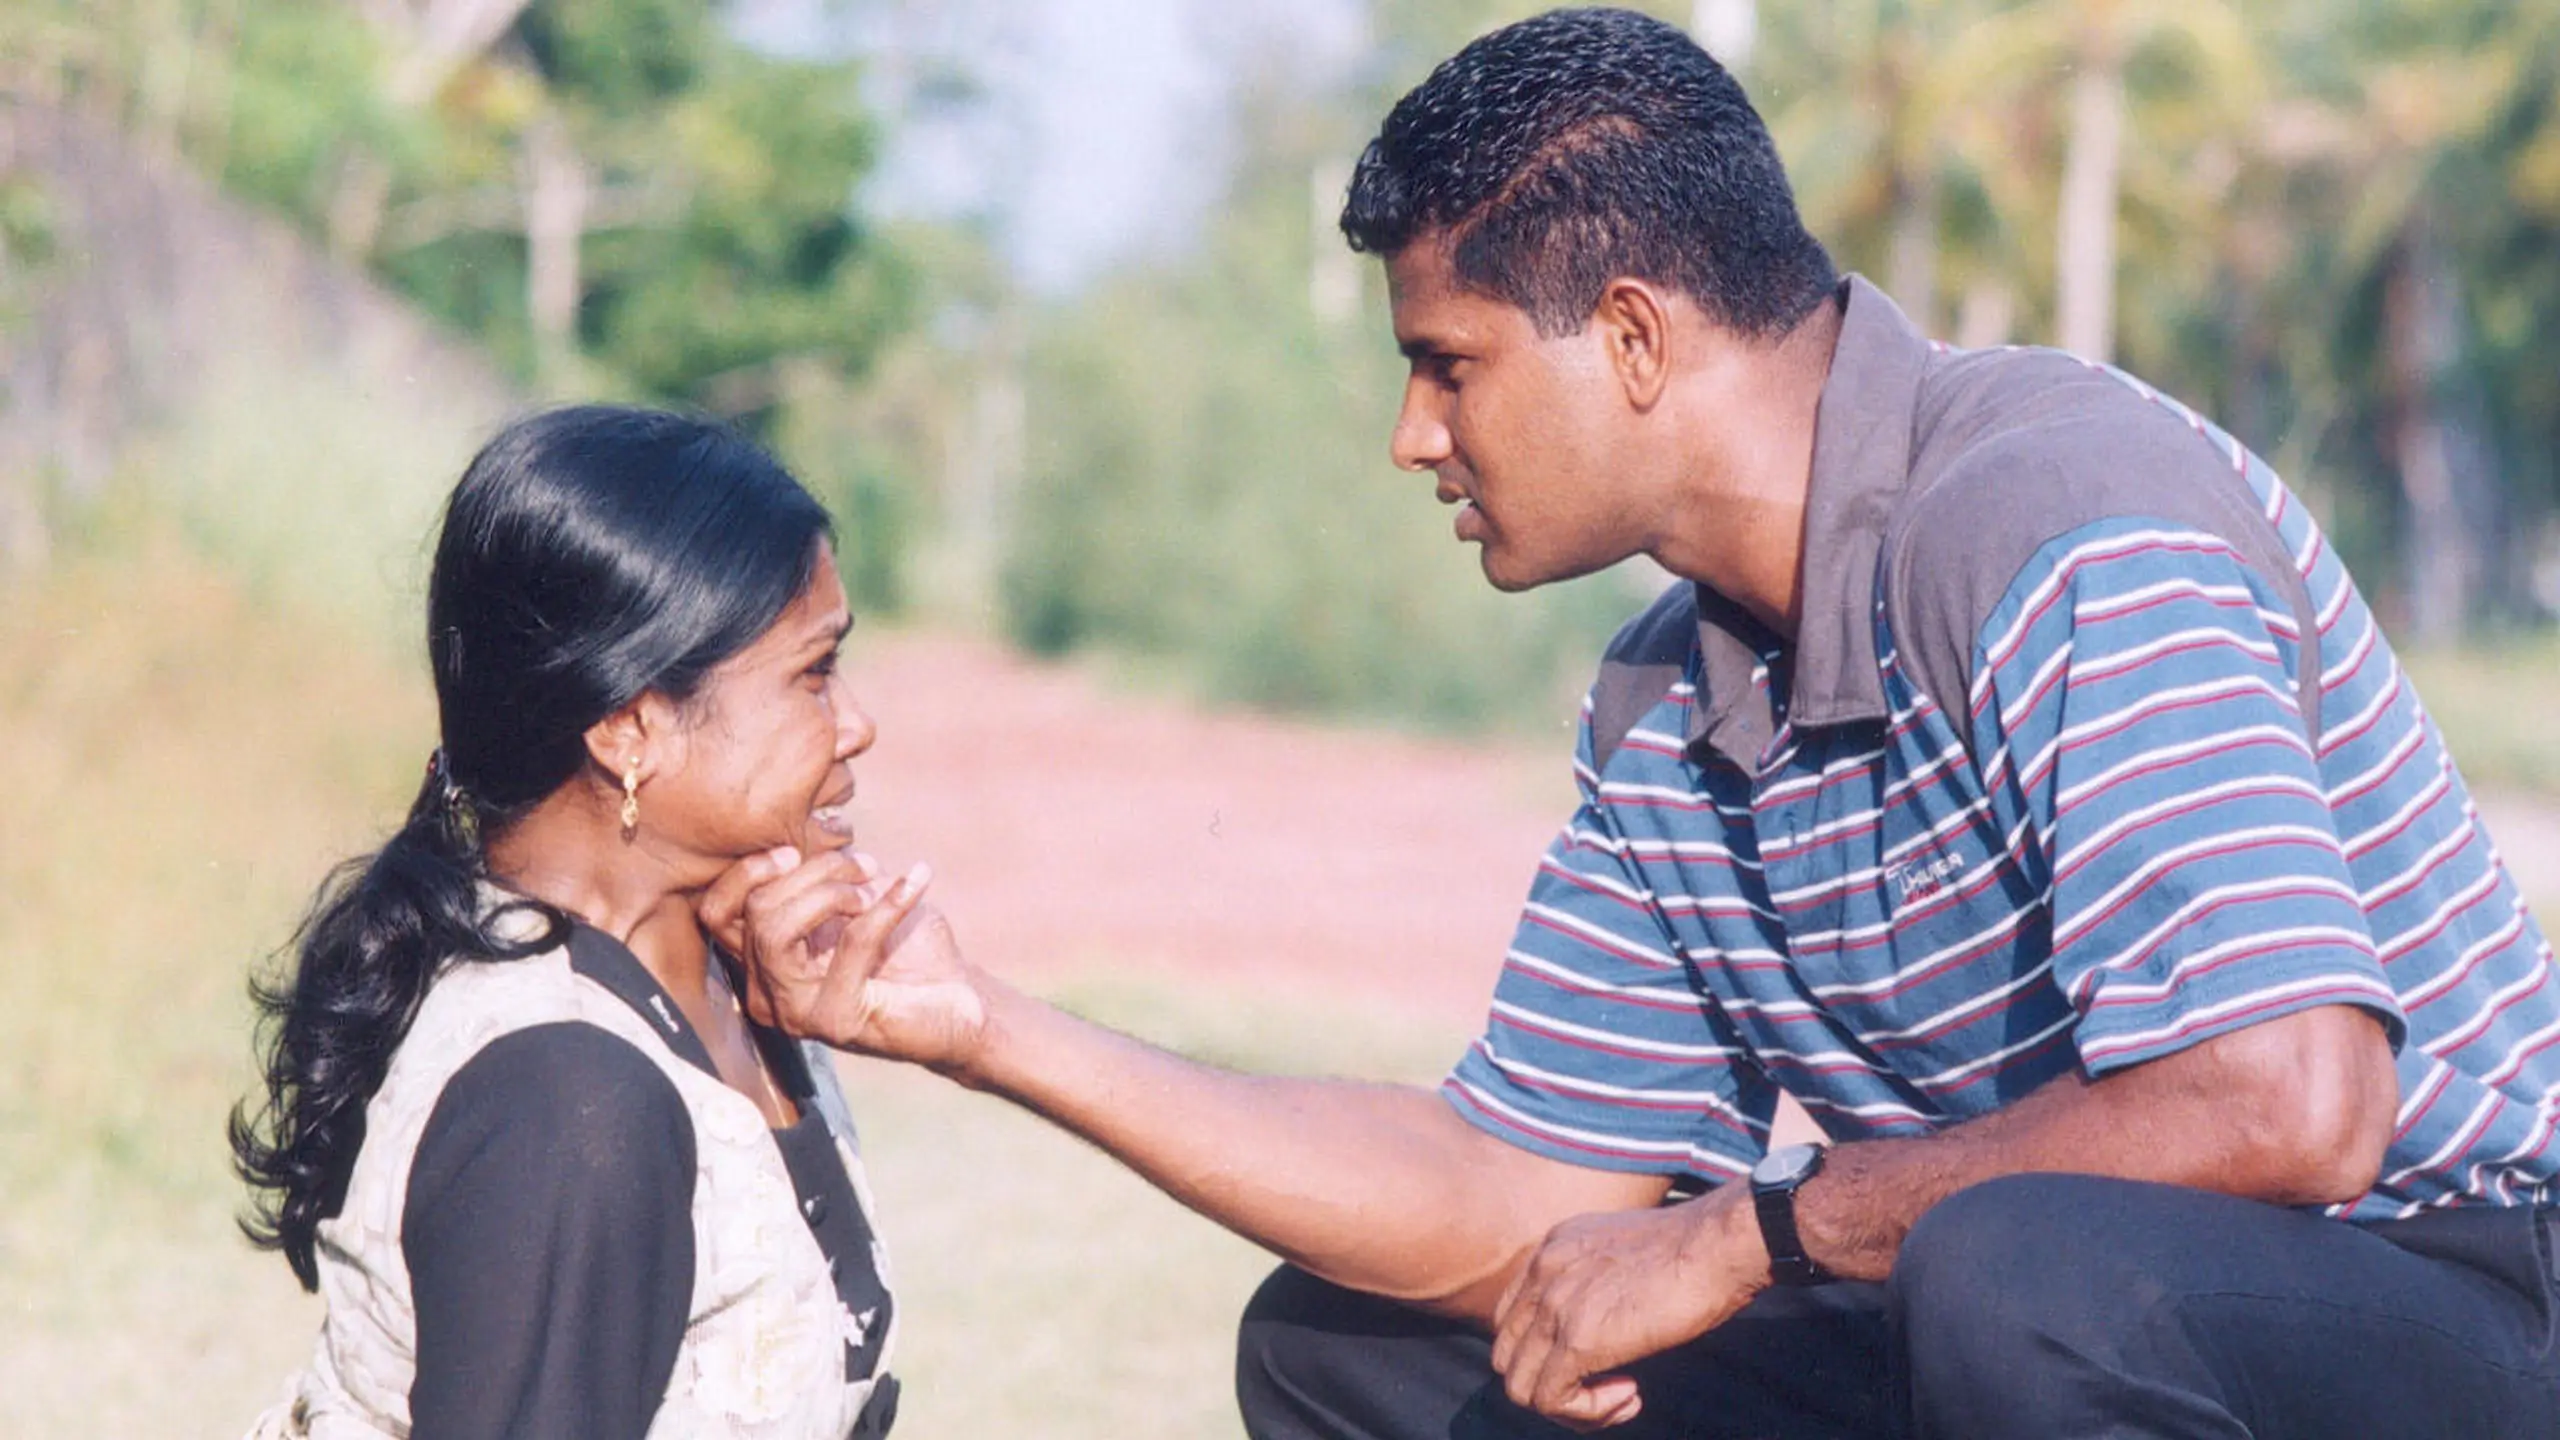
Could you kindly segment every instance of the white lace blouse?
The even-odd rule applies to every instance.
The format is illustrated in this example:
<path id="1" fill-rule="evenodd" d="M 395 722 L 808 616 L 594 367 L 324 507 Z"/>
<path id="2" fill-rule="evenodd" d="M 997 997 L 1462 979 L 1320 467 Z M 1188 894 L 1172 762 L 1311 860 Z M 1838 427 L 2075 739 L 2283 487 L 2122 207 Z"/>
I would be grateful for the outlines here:
<path id="1" fill-rule="evenodd" d="M 817 1440 L 884 1434 L 895 1410 L 894 1309 L 850 1120 L 824 1051 L 761 1036 L 804 1116 L 792 1131 L 770 1130 L 757 1106 L 719 1080 L 699 1039 L 638 960 L 609 937 L 580 925 L 563 946 L 520 961 L 455 963 L 436 981 L 366 1113 L 366 1133 L 342 1209 L 319 1227 L 317 1265 L 327 1314 L 312 1359 L 251 1433 L 255 1440 L 404 1438 L 428 1414 L 481 1431 L 545 1433 L 565 1419 L 582 1435 Z"/>

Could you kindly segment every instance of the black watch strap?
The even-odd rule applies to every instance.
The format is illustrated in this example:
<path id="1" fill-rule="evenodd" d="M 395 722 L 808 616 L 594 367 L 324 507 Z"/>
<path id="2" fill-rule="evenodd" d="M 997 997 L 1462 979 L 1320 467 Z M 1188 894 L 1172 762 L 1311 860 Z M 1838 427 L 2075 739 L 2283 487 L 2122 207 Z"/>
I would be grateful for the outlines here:
<path id="1" fill-rule="evenodd" d="M 1795 1197 L 1799 1188 L 1821 1170 L 1824 1153 L 1821 1146 L 1788 1147 L 1808 1154 L 1779 1153 L 1772 1160 L 1792 1161 L 1781 1166 L 1782 1173 L 1771 1175 L 1767 1163 L 1754 1171 L 1751 1181 L 1753 1202 L 1776 1284 L 1790 1286 L 1808 1286 L 1826 1283 L 1835 1278 L 1804 1251 L 1796 1222 Z"/>

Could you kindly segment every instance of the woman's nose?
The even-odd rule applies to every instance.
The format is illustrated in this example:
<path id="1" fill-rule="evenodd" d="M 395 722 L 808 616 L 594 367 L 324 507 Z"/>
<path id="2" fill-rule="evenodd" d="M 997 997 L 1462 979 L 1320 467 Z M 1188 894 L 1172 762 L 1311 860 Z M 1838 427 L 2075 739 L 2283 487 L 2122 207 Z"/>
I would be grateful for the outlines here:
<path id="1" fill-rule="evenodd" d="M 876 739 L 876 725 L 866 711 L 854 697 L 846 679 L 840 675 L 834 679 L 839 691 L 834 709 L 837 720 L 836 755 L 838 759 L 849 759 L 866 751 Z"/>

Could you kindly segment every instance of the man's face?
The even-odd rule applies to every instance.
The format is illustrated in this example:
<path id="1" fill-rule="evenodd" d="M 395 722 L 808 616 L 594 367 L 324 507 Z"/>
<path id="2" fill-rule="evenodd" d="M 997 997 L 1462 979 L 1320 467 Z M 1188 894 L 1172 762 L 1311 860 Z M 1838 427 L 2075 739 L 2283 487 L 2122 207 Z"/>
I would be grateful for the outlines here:
<path id="1" fill-rule="evenodd" d="M 1456 537 L 1480 544 L 1483 573 L 1500 590 L 1520 590 L 1602 569 L 1644 549 L 1650 530 L 1636 503 L 1625 460 L 1631 414 L 1599 325 L 1555 339 L 1541 337 L 1525 310 L 1458 287 L 1443 245 L 1428 235 L 1406 246 L 1387 263 L 1394 330 L 1411 367 L 1390 450 L 1400 468 L 1435 473 L 1441 502 L 1457 504 Z"/>

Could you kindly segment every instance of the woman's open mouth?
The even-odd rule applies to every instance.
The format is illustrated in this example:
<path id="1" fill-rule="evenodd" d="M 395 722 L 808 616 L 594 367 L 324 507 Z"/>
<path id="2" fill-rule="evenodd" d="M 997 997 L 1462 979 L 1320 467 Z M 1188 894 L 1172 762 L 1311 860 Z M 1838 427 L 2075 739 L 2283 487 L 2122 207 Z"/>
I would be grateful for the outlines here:
<path id="1" fill-rule="evenodd" d="M 854 837 L 854 827 L 851 812 L 851 796 L 847 795 L 843 800 L 813 808 L 810 814 L 811 824 L 823 834 L 842 842 L 850 842 Z"/>

